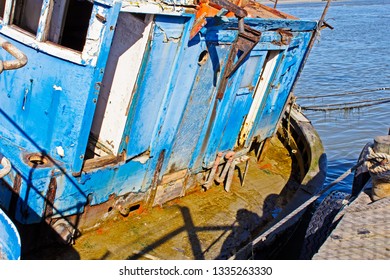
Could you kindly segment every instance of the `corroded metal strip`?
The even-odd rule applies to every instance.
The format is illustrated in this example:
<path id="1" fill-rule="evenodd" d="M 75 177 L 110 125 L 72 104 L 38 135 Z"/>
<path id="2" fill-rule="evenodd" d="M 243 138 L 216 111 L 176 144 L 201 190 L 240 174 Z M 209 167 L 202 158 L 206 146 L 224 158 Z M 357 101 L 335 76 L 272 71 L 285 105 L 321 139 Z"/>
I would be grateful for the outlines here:
<path id="1" fill-rule="evenodd" d="M 236 17 L 241 18 L 243 18 L 247 16 L 247 11 L 231 2 L 230 2 L 226 0 L 213 0 L 210 2 L 212 2 L 234 13 Z"/>
<path id="2" fill-rule="evenodd" d="M 52 177 L 49 184 L 48 190 L 46 196 L 45 202 L 46 204 L 44 216 L 46 220 L 47 224 L 51 222 L 51 218 L 53 214 L 53 210 L 54 200 L 56 195 L 57 187 L 57 181 L 55 177 Z"/>
<path id="3" fill-rule="evenodd" d="M 17 204 L 21 187 L 22 182 L 22 178 L 20 174 L 16 174 L 12 190 L 12 194 L 9 209 L 9 213 L 15 217 L 16 213 Z"/>

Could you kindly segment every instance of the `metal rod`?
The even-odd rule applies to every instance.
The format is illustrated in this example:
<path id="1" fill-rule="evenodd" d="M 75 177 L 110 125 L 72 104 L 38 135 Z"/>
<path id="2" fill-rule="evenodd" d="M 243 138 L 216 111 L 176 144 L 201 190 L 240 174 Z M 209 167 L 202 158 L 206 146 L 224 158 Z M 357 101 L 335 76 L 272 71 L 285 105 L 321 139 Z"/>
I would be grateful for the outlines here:
<path id="1" fill-rule="evenodd" d="M 241 18 L 243 18 L 247 16 L 247 11 L 241 7 L 227 0 L 211 0 L 210 2 L 214 3 L 234 13 L 236 17 Z"/>
<path id="2" fill-rule="evenodd" d="M 11 170 L 12 166 L 9 160 L 1 154 L 0 155 L 0 164 L 4 167 L 0 169 L 0 179 L 9 174 Z"/>
<path id="3" fill-rule="evenodd" d="M 28 61 L 28 59 L 26 55 L 13 45 L 10 43 L 0 38 L 0 47 L 2 48 L 10 54 L 15 58 L 15 60 L 3 61 L 1 61 L 0 66 L 0 73 L 4 70 L 11 70 L 18 69 L 26 65 Z"/>
<path id="4" fill-rule="evenodd" d="M 325 17 L 332 1 L 333 0 L 327 0 L 327 3 L 319 20 L 317 24 L 316 28 L 313 33 L 313 35 L 310 41 L 304 57 L 301 65 L 299 69 L 296 77 L 294 81 L 293 85 L 291 89 L 291 93 L 294 92 L 295 87 L 298 80 L 299 79 L 305 64 L 306 64 L 307 60 L 316 40 L 321 30 L 321 26 L 322 26 L 325 20 Z"/>
<path id="5" fill-rule="evenodd" d="M 275 0 L 275 3 L 273 8 L 276 9 L 278 2 L 278 0 Z"/>
<path id="6" fill-rule="evenodd" d="M 210 188 L 213 183 L 215 177 L 216 171 L 218 168 L 220 162 L 223 156 L 223 153 L 221 152 L 219 153 L 218 153 L 214 163 L 213 166 L 212 170 L 210 171 L 208 179 L 202 184 L 203 186 L 206 190 Z"/>

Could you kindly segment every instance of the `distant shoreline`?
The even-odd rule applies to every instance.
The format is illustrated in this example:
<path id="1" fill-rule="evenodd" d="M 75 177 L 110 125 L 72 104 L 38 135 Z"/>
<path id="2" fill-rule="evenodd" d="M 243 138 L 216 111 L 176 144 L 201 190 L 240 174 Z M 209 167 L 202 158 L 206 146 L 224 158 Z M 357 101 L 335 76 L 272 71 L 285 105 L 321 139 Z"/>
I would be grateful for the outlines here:
<path id="1" fill-rule="evenodd" d="M 322 0 L 278 0 L 278 4 L 284 4 L 301 3 L 306 3 L 311 2 L 315 3 L 316 2 L 328 2 L 325 0 L 326 1 Z M 268 0 L 260 0 L 256 1 L 262 4 L 271 4 L 275 3 L 275 0 L 272 1 Z M 332 0 L 332 2 L 335 2 L 340 0 Z"/>

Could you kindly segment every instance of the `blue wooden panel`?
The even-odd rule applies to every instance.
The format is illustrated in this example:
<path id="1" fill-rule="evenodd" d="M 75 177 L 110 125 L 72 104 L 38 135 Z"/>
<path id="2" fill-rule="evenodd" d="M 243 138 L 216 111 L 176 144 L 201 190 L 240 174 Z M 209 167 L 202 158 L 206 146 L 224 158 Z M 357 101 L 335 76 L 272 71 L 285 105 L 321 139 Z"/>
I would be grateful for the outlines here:
<path id="1" fill-rule="evenodd" d="M 26 152 L 42 152 L 64 163 L 67 169 L 71 169 L 75 172 L 80 171 L 83 161 L 83 156 L 86 148 L 97 96 L 96 86 L 101 80 L 103 71 L 100 67 L 104 65 L 108 56 L 107 46 L 111 41 L 113 33 L 109 27 L 116 19 L 120 6 L 116 6 L 107 10 L 106 28 L 103 29 L 103 40 L 102 51 L 97 59 L 96 68 L 88 64 L 77 64 L 36 50 L 34 44 L 30 46 L 22 44 L 10 38 L 5 38 L 28 56 L 28 64 L 20 69 L 12 71 L 5 71 L 0 76 L 0 135 L 14 143 L 19 147 L 23 147 Z M 13 59 L 4 50 L 0 49 L 0 59 Z M 59 146 L 63 148 L 65 152 L 63 157 L 59 156 L 55 149 Z"/>
<path id="2" fill-rule="evenodd" d="M 214 160 L 217 153 L 221 151 L 232 150 L 236 143 L 242 123 L 249 110 L 251 104 L 253 100 L 252 96 L 259 78 L 260 72 L 264 63 L 267 52 L 265 51 L 253 51 L 251 55 L 233 76 L 228 84 L 223 100 L 218 101 L 217 116 L 213 122 L 206 152 L 203 159 L 203 164 L 208 167 Z M 196 166 L 198 167 L 201 163 L 198 161 Z"/>
<path id="3" fill-rule="evenodd" d="M 88 201 L 92 205 L 100 204 L 108 200 L 110 195 L 114 194 L 118 196 L 131 192 L 136 193 L 140 191 L 144 180 L 144 176 L 149 165 L 138 162 L 130 161 L 120 166 L 113 166 L 102 169 L 98 169 L 90 173 L 84 174 L 79 178 L 75 178 L 64 174 L 57 177 L 57 190 L 56 199 L 54 204 L 55 210 L 55 214 L 60 215 L 70 215 L 82 212 Z"/>
<path id="4" fill-rule="evenodd" d="M 183 35 L 185 25 L 189 18 L 181 17 L 157 16 L 155 19 L 155 24 L 153 32 L 153 42 L 149 47 L 149 52 L 146 58 L 143 62 L 142 71 L 137 81 L 138 86 L 131 107 L 124 137 L 122 141 L 121 147 L 126 149 L 127 153 L 127 158 L 131 158 L 144 152 L 150 150 L 151 141 L 155 130 L 158 126 L 160 121 L 159 117 L 162 112 L 162 106 L 165 98 L 169 91 L 173 76 L 177 66 L 176 61 L 181 46 L 180 39 Z"/>
<path id="5" fill-rule="evenodd" d="M 25 224 L 30 223 L 38 223 L 42 221 L 42 216 L 44 213 L 46 203 L 44 194 L 46 193 L 51 178 L 48 177 L 40 179 L 38 178 L 25 178 L 24 176 L 22 183 L 16 208 L 18 210 L 15 214 L 15 219 L 20 222 Z"/>
<path id="6" fill-rule="evenodd" d="M 202 138 L 200 137 L 203 129 L 207 123 L 206 120 L 215 100 L 215 96 L 219 77 L 223 71 L 217 71 L 223 68 L 230 50 L 230 48 L 224 45 L 217 45 L 211 42 L 207 44 L 207 48 L 209 57 L 200 68 L 196 77 L 191 91 L 191 95 L 186 107 L 175 141 L 173 145 L 171 157 L 168 166 L 170 172 L 183 169 L 188 167 L 197 145 L 202 145 Z"/>
<path id="7" fill-rule="evenodd" d="M 65 62 L 39 52 L 13 41 L 12 42 L 28 55 L 30 61 L 25 67 L 15 71 L 5 72 L 0 75 L 1 101 L 0 110 L 0 135 L 21 146 L 31 152 L 42 151 L 54 157 L 59 159 L 55 151 L 56 146 L 62 146 L 65 150 L 65 157 L 60 159 L 70 165 L 76 156 L 75 149 L 82 127 L 82 119 L 78 116 L 83 115 L 89 93 L 89 85 L 93 77 L 93 72 L 92 68 Z M 63 73 L 73 73 L 71 78 Z M 39 129 L 36 128 L 39 123 Z"/>
<path id="8" fill-rule="evenodd" d="M 201 41 L 194 44 L 189 44 L 184 46 L 181 56 L 181 61 L 177 69 L 176 78 L 176 82 L 172 84 L 170 91 L 171 93 L 164 106 L 165 110 L 165 115 L 160 127 L 156 129 L 151 146 L 152 163 L 150 168 L 146 177 L 147 181 L 144 187 L 147 188 L 152 180 L 156 165 L 161 151 L 165 150 L 165 160 L 159 174 L 162 175 L 171 171 L 167 169 L 168 161 L 171 156 L 172 148 L 188 102 L 192 91 L 193 85 L 199 70 L 201 67 L 198 63 L 199 58 L 207 48 L 205 42 Z M 188 27 L 192 27 L 190 23 Z"/>
<path id="9" fill-rule="evenodd" d="M 237 94 L 234 100 L 232 111 L 233 115 L 229 119 L 223 133 L 223 137 L 219 149 L 220 151 L 233 150 L 235 145 L 237 144 L 237 140 L 239 133 L 244 121 L 247 114 L 248 113 L 253 100 L 252 96 L 252 92 L 248 91 L 242 94 Z"/>
<path id="10" fill-rule="evenodd" d="M 310 31 L 314 30 L 316 27 L 316 22 L 307 20 L 281 19 L 259 18 L 245 18 L 244 21 L 250 27 L 262 32 L 265 31 L 273 31 L 279 29 L 289 30 L 293 32 L 297 32 Z M 234 27 L 232 28 L 237 27 L 237 19 L 228 19 L 230 20 L 224 23 L 224 30 Z M 222 25 L 219 23 L 215 25 L 216 30 Z"/>
<path id="11" fill-rule="evenodd" d="M 95 21 L 99 21 L 99 16 L 105 18 L 104 27 L 101 31 L 100 37 L 102 38 L 99 51 L 95 50 L 97 56 L 97 62 L 94 68 L 94 74 L 92 82 L 90 85 L 90 90 L 82 121 L 82 127 L 78 141 L 76 145 L 76 153 L 72 167 L 74 172 L 79 172 L 82 168 L 84 161 L 84 154 L 86 151 L 95 111 L 98 97 L 100 90 L 100 86 L 102 82 L 105 68 L 109 54 L 111 45 L 113 38 L 115 29 L 113 28 L 116 24 L 119 14 L 121 6 L 121 2 L 105 0 L 95 1 L 90 20 L 90 26 L 92 26 Z"/>
<path id="12" fill-rule="evenodd" d="M 100 34 L 103 41 L 96 50 L 96 64 L 84 61 L 75 63 L 54 55 L 46 54 L 46 49 L 38 50 L 36 43 L 22 44 L 11 38 L 3 37 L 27 55 L 28 59 L 27 65 L 20 69 L 12 71 L 4 71 L 0 76 L 0 152 L 10 159 L 13 166 L 13 172 L 4 180 L 12 187 L 16 174 L 22 178 L 15 216 L 18 221 L 25 223 L 35 223 L 41 221 L 46 204 L 45 200 L 50 180 L 53 174 L 63 174 L 69 178 L 73 178 L 71 173 L 80 171 L 82 166 L 97 97 L 99 90 L 98 86 L 102 76 L 113 34 L 111 27 L 115 24 L 120 8 L 120 2 L 99 10 L 99 13 L 105 16 L 106 20 Z M 40 153 L 50 157 L 48 166 L 43 168 L 33 168 L 26 164 L 25 156 L 31 153 Z M 10 207 L 10 194 L 5 192 L 0 201 L 1 205 L 7 209 Z M 0 59 L 12 60 L 13 58 L 0 48 Z M 91 25 L 96 19 L 98 5 L 95 4 L 91 19 Z M 65 151 L 63 156 L 57 153 L 57 147 L 61 147 Z M 86 196 L 80 189 L 79 194 L 75 199 Z M 59 196 L 62 192 L 64 185 L 59 184 Z M 85 203 L 85 199 L 80 199 L 77 205 Z M 62 49 L 62 53 L 67 51 Z"/>
<path id="13" fill-rule="evenodd" d="M 288 48 L 284 54 L 276 75 L 274 80 L 269 88 L 269 91 L 264 104 L 262 104 L 261 111 L 258 115 L 253 129 L 250 136 L 260 136 L 260 140 L 270 137 L 274 133 L 278 121 L 280 117 L 286 101 L 296 77 L 296 75 L 301 65 L 303 57 L 307 49 L 308 44 L 312 34 L 308 32 L 301 32 L 294 35 L 296 36 L 294 43 L 301 41 L 301 44 L 293 44 L 293 46 Z"/>

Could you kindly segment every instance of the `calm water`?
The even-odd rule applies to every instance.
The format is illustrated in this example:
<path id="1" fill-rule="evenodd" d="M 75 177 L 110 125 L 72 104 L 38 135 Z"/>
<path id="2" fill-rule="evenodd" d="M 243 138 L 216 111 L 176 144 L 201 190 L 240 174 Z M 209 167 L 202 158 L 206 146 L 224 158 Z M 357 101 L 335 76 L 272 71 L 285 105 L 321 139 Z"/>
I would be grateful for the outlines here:
<path id="1" fill-rule="evenodd" d="M 309 99 L 303 98 L 309 96 L 360 91 L 366 89 L 373 89 L 390 87 L 390 55 L 388 49 L 390 45 L 390 38 L 388 31 L 390 24 L 390 0 L 352 0 L 333 2 L 327 13 L 326 22 L 333 26 L 334 30 L 327 29 L 323 30 L 309 57 L 296 88 L 295 93 L 301 106 L 311 106 L 315 105 L 324 106 L 331 103 L 341 103 L 384 98 L 390 98 L 390 91 L 377 91 L 356 95 L 345 95 L 340 97 Z M 330 112 L 304 111 L 305 115 L 311 120 L 321 137 L 328 157 L 328 174 L 327 183 L 331 182 L 355 164 L 364 145 L 378 135 L 386 135 L 390 127 L 390 103 L 348 111 L 343 110 Z M 279 4 L 279 9 L 304 19 L 319 20 L 326 2 L 318 3 Z M 339 184 L 336 188 L 349 189 L 353 179 L 350 175 L 346 180 Z"/>

